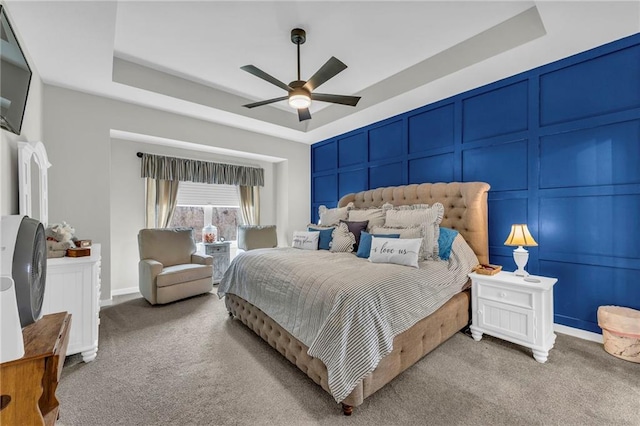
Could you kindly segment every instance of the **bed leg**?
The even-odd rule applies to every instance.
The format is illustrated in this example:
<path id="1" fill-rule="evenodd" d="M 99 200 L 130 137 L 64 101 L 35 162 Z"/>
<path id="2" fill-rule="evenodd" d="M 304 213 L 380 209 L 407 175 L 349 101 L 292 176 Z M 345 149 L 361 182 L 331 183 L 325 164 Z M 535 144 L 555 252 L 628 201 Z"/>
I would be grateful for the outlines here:
<path id="1" fill-rule="evenodd" d="M 342 404 L 343 415 L 347 416 L 351 416 L 353 411 L 353 406 L 345 404 Z"/>

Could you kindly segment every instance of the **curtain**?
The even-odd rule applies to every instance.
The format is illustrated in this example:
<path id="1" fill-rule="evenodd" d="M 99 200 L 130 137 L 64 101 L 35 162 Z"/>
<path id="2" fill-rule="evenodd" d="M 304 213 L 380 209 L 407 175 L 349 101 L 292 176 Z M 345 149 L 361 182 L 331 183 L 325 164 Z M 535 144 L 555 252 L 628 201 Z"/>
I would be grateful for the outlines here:
<path id="1" fill-rule="evenodd" d="M 141 177 L 174 181 L 188 181 L 212 184 L 219 184 L 253 186 L 264 186 L 264 169 L 260 168 L 202 161 L 196 160 L 162 156 L 143 153 L 141 164 Z"/>
<path id="2" fill-rule="evenodd" d="M 240 202 L 240 208 L 243 221 L 245 225 L 260 225 L 260 217 L 259 186 L 239 186 Z"/>
<path id="3" fill-rule="evenodd" d="M 179 180 L 171 180 L 146 178 L 146 219 L 145 224 L 146 228 L 165 228 L 169 227 L 173 215 L 177 204 L 177 196 Z"/>

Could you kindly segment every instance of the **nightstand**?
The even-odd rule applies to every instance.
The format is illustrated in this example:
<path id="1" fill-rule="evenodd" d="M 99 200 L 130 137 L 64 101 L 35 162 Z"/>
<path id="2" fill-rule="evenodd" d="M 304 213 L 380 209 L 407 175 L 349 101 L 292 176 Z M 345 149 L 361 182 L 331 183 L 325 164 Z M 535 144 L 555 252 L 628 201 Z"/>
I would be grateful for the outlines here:
<path id="1" fill-rule="evenodd" d="M 230 264 L 230 242 L 218 242 L 214 243 L 204 243 L 205 250 L 205 254 L 213 256 L 213 265 L 214 269 L 213 274 L 213 283 L 219 283 Z"/>
<path id="2" fill-rule="evenodd" d="M 524 281 L 524 277 L 515 276 L 512 272 L 500 272 L 494 275 L 485 275 L 474 273 L 468 274 L 472 281 L 472 324 L 470 328 L 473 338 L 477 341 L 481 340 L 483 333 L 515 343 L 532 349 L 535 360 L 541 363 L 546 362 L 549 350 L 553 348 L 556 336 L 553 331 L 553 287 L 558 279 L 531 275 L 526 278 L 539 280 L 539 282 Z"/>

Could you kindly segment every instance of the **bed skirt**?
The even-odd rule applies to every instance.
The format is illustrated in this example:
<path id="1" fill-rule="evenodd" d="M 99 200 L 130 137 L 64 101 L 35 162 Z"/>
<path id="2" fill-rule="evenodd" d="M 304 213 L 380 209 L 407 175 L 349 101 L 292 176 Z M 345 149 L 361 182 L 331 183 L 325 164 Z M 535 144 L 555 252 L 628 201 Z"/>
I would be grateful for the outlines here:
<path id="1" fill-rule="evenodd" d="M 381 360 L 376 369 L 361 380 L 347 397 L 342 401 L 343 407 L 353 407 L 361 405 L 364 400 L 460 330 L 469 324 L 470 294 L 469 289 L 457 294 L 436 311 L 393 339 L 393 351 Z M 226 294 L 225 303 L 230 315 L 236 317 L 306 374 L 326 391 L 330 393 L 328 385 L 327 370 L 323 362 L 307 354 L 309 348 L 299 341 L 259 309 L 245 300 L 233 294 Z"/>

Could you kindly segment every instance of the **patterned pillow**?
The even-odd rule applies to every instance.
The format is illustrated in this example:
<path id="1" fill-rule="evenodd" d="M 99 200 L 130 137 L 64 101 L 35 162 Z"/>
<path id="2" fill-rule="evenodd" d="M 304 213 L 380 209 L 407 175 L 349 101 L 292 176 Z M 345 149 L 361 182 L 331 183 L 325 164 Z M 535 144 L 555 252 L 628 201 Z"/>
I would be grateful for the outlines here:
<path id="1" fill-rule="evenodd" d="M 320 232 L 314 232 L 296 231 L 293 235 L 293 247 L 305 250 L 317 250 Z"/>
<path id="2" fill-rule="evenodd" d="M 424 208 L 424 204 L 419 207 L 411 209 L 390 209 L 386 210 L 386 217 L 385 226 L 390 227 L 396 227 L 400 226 L 405 227 L 425 224 L 426 228 L 424 248 L 425 259 L 430 260 L 435 260 L 439 259 L 438 239 L 439 235 L 439 224 L 441 223 L 444 213 L 444 206 L 440 203 L 436 203 L 431 206 Z"/>
<path id="3" fill-rule="evenodd" d="M 373 263 L 391 263 L 418 268 L 419 250 L 423 240 L 421 238 L 413 239 L 402 239 L 382 238 L 373 236 L 372 241 L 371 249 L 369 261 Z"/>
<path id="4" fill-rule="evenodd" d="M 360 222 L 364 221 L 368 221 L 367 230 L 368 233 L 373 226 L 384 226 L 385 220 L 385 212 L 380 208 L 371 208 L 367 209 L 353 209 L 348 211 L 348 221 Z"/>
<path id="5" fill-rule="evenodd" d="M 345 223 L 340 223 L 334 230 L 332 234 L 332 239 L 330 247 L 330 252 L 352 252 L 355 244 L 355 237 L 349 230 Z"/>
<path id="6" fill-rule="evenodd" d="M 338 224 L 342 220 L 346 220 L 348 217 L 348 211 L 355 207 L 352 201 L 347 206 L 339 208 L 332 208 L 330 209 L 323 205 L 319 206 L 319 224 L 326 226 L 334 225 Z"/>
<path id="7" fill-rule="evenodd" d="M 332 238 L 332 234 L 335 227 L 325 227 L 317 225 L 309 224 L 307 227 L 307 231 L 312 232 L 316 231 L 320 233 L 319 238 L 318 249 L 323 250 L 329 250 Z"/>
<path id="8" fill-rule="evenodd" d="M 340 223 L 345 223 L 350 231 L 354 236 L 356 241 L 355 243 L 354 250 L 357 249 L 360 240 L 361 232 L 367 228 L 368 221 L 357 222 L 353 222 L 342 220 L 341 219 Z"/>

